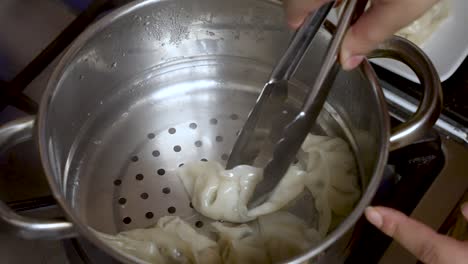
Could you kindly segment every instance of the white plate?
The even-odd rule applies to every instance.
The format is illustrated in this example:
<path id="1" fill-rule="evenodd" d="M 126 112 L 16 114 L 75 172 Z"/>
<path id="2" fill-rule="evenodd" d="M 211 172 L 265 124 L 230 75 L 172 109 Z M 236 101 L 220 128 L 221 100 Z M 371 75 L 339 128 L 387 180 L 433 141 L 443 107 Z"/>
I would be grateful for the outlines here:
<path id="1" fill-rule="evenodd" d="M 432 61 L 440 77 L 441 81 L 444 81 L 452 75 L 468 55 L 468 0 L 451 0 L 450 7 L 450 16 L 444 20 L 431 35 L 431 36 L 422 43 L 420 47 Z M 408 79 L 419 84 L 419 81 L 413 71 L 408 67 L 402 63 L 388 59 L 372 59 L 371 61 L 384 68 Z"/>

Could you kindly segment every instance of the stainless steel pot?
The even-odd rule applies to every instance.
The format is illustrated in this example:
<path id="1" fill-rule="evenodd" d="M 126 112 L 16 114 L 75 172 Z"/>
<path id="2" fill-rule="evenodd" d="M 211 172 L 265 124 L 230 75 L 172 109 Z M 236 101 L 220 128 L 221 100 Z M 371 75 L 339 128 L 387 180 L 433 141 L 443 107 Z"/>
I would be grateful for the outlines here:
<path id="1" fill-rule="evenodd" d="M 38 116 L 15 121 L 0 128 L 0 151 L 28 138 L 36 131 L 43 166 L 55 198 L 64 210 L 69 221 L 40 221 L 19 216 L 0 201 L 0 218 L 3 226 L 22 237 L 58 239 L 80 234 L 115 258 L 124 262 L 139 262 L 134 258 L 115 251 L 97 238 L 89 227 L 109 233 L 151 225 L 161 216 L 170 214 L 179 215 L 203 231 L 202 223 L 210 220 L 199 215 L 190 207 L 188 199 L 174 172 L 184 162 L 201 159 L 225 161 L 236 136 L 278 56 L 286 46 L 291 33 L 286 28 L 281 5 L 277 2 L 264 0 L 169 0 L 165 1 L 150 0 L 131 3 L 109 14 L 93 25 L 73 43 L 53 72 L 42 100 Z M 320 255 L 323 261 L 331 255 L 326 250 L 352 228 L 373 196 L 379 184 L 389 151 L 409 144 L 430 128 L 438 117 L 441 106 L 441 91 L 439 79 L 431 62 L 417 47 L 400 38 L 393 38 L 380 46 L 371 56 L 393 58 L 405 62 L 417 73 L 425 90 L 419 109 L 411 119 L 391 132 L 384 98 L 376 77 L 368 62 L 364 62 L 359 69 L 351 72 L 340 72 L 314 131 L 344 138 L 352 145 L 360 171 L 360 182 L 363 195 L 351 214 L 330 231 L 323 242 L 291 260 L 297 263 Z M 305 93 L 318 71 L 318 65 L 331 36 L 327 30 L 321 30 L 311 46 L 292 83 L 284 117 L 277 118 L 286 121 L 294 116 Z M 314 210 L 308 202 L 299 210 L 310 217 Z"/>

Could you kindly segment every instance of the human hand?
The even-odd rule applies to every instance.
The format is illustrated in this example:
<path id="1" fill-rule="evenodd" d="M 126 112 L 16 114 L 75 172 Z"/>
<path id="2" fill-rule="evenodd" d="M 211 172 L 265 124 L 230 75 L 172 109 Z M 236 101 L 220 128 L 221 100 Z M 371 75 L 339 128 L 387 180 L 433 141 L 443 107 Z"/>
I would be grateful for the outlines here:
<path id="1" fill-rule="evenodd" d="M 397 241 L 420 260 L 425 263 L 432 264 L 464 264 L 468 263 L 468 241 L 459 241 L 450 237 L 439 234 L 425 225 L 408 217 L 402 213 L 390 208 L 382 207 L 368 207 L 365 212 L 366 219 L 383 232 Z M 468 221 L 468 202 L 462 205 L 462 213 Z"/>
<path id="2" fill-rule="evenodd" d="M 371 6 L 350 28 L 346 34 L 341 48 L 340 57 L 340 61 L 343 69 L 350 70 L 358 66 L 363 60 L 366 54 L 370 52 L 380 43 L 421 16 L 433 5 L 439 0 L 372 0 Z M 284 0 L 286 8 L 286 13 L 288 24 L 295 29 L 301 25 L 308 14 L 331 0 Z"/>

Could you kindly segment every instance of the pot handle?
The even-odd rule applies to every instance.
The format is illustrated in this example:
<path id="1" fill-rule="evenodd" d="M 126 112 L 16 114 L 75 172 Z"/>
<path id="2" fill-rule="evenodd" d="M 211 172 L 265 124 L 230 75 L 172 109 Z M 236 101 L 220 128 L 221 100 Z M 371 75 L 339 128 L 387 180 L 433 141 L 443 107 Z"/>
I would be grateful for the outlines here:
<path id="1" fill-rule="evenodd" d="M 76 236 L 76 234 L 72 223 L 58 220 L 53 220 L 35 219 L 19 215 L 7 206 L 4 202 L 0 200 L 0 228 L 5 230 L 18 236 L 25 239 L 58 239 Z M 12 121 L 0 127 L 0 153 L 4 153 L 8 148 L 32 138 L 34 123 L 34 117 L 31 116 Z"/>
<path id="2" fill-rule="evenodd" d="M 367 57 L 372 58 L 389 58 L 397 60 L 404 63 L 414 71 L 418 78 L 424 90 L 422 99 L 416 111 L 410 119 L 396 127 L 392 130 L 390 138 L 390 150 L 395 150 L 411 144 L 429 130 L 430 130 L 437 120 L 440 114 L 442 106 L 442 92 L 440 80 L 437 72 L 434 66 L 430 60 L 422 50 L 414 44 L 407 40 L 398 36 L 394 36 L 381 44 Z"/>

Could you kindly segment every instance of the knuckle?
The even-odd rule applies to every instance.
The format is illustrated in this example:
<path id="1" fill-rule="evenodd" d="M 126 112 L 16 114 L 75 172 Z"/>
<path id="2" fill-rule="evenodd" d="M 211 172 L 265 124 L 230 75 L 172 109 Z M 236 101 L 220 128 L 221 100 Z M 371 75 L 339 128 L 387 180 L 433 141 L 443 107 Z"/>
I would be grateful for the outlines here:
<path id="1" fill-rule="evenodd" d="M 394 221 L 387 221 L 389 220 L 383 222 L 383 224 L 382 229 L 384 233 L 391 237 L 394 237 L 395 233 L 396 235 L 398 231 L 398 224 Z"/>
<path id="2" fill-rule="evenodd" d="M 433 264 L 438 263 L 438 257 L 437 250 L 432 242 L 428 242 L 431 240 L 427 240 L 427 241 L 423 243 L 417 251 L 417 255 L 422 262 L 429 264 Z"/>

